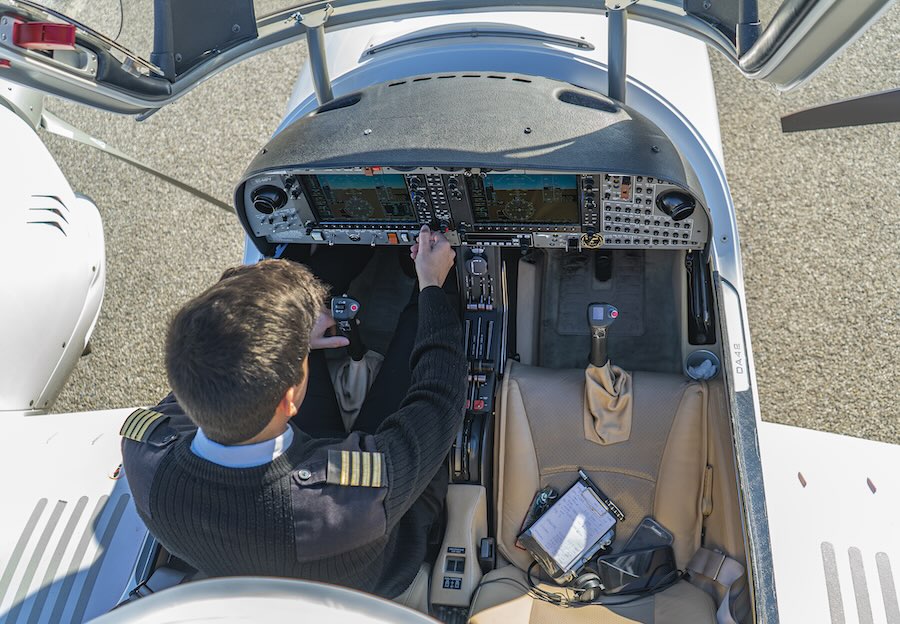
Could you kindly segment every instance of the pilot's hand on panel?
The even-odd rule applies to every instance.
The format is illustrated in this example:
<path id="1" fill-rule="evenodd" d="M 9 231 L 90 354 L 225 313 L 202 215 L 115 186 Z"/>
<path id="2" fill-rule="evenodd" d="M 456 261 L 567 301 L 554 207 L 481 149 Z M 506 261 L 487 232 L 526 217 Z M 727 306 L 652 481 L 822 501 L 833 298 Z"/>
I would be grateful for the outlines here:
<path id="1" fill-rule="evenodd" d="M 335 327 L 335 322 L 329 311 L 323 311 L 317 318 L 311 331 L 309 344 L 311 350 L 334 348 L 339 348 L 349 345 L 349 340 L 343 336 L 326 336 L 326 334 L 331 328 Z"/>
<path id="2" fill-rule="evenodd" d="M 420 290 L 432 286 L 442 286 L 454 264 L 455 253 L 447 239 L 440 232 L 432 232 L 428 226 L 422 226 L 418 239 L 411 249 L 411 256 L 414 261 Z"/>

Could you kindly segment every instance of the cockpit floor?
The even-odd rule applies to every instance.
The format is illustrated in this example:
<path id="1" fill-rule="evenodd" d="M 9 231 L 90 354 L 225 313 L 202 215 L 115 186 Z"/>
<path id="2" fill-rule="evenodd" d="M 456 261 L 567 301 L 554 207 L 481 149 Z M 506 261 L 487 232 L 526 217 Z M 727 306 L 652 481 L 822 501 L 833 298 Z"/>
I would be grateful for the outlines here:
<path id="1" fill-rule="evenodd" d="M 619 309 L 620 315 L 609 331 L 609 354 L 612 362 L 627 369 L 663 372 L 681 372 L 680 336 L 677 318 L 677 294 L 673 289 L 673 263 L 680 262 L 680 253 L 657 250 L 650 253 L 635 250 L 607 251 L 611 266 L 597 260 L 598 253 L 573 254 L 555 250 L 545 253 L 541 295 L 541 334 L 539 342 L 540 366 L 552 368 L 576 368 L 586 366 L 590 345 L 590 333 L 586 316 L 589 303 L 597 302 L 610 303 Z"/>
<path id="2" fill-rule="evenodd" d="M 367 347 L 381 354 L 385 353 L 396 328 L 397 320 L 411 298 L 415 280 L 404 273 L 400 266 L 399 253 L 408 253 L 408 248 L 382 247 L 376 249 L 371 260 L 363 271 L 352 281 L 347 293 L 361 303 L 361 310 L 359 314 L 361 336 Z"/>

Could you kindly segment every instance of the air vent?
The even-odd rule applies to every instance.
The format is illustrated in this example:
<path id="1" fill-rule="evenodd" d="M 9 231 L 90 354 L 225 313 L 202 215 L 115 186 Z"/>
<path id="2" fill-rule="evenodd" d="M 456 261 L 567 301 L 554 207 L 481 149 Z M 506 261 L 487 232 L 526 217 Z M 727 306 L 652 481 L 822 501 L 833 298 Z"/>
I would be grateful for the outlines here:
<path id="1" fill-rule="evenodd" d="M 55 221 L 29 221 L 28 224 L 41 225 L 46 225 L 52 227 L 54 227 L 67 236 L 66 232 L 62 225 Z"/>
<path id="2" fill-rule="evenodd" d="M 68 210 L 62 200 L 56 196 L 42 195 L 35 195 L 30 198 L 26 219 L 28 224 L 41 225 L 48 226 L 59 230 L 62 234 L 67 236 L 66 227 L 68 224 L 67 214 Z"/>
<path id="3" fill-rule="evenodd" d="M 387 87 L 394 87 L 402 85 L 431 81 L 432 79 L 443 80 L 461 77 L 462 78 L 485 78 L 497 80 L 505 80 L 509 79 L 514 82 L 523 83 L 532 83 L 530 79 L 518 77 L 510 77 L 502 75 L 492 74 L 487 75 L 477 74 L 465 74 L 459 75 L 454 74 L 450 75 L 425 76 L 388 83 Z"/>
<path id="4" fill-rule="evenodd" d="M 619 112 L 619 108 L 614 101 L 601 96 L 565 89 L 563 89 L 557 92 L 557 98 L 562 102 L 573 105 L 598 110 L 603 112 L 612 113 Z"/>
<path id="5" fill-rule="evenodd" d="M 349 107 L 354 105 L 361 101 L 362 95 L 357 93 L 335 99 L 319 107 L 313 114 L 317 115 L 331 111 Z"/>
<path id="6" fill-rule="evenodd" d="M 261 213 L 266 214 L 270 214 L 276 210 L 282 208 L 287 202 L 287 194 L 282 188 L 269 185 L 256 188 L 251 194 L 251 201 L 255 209 Z"/>

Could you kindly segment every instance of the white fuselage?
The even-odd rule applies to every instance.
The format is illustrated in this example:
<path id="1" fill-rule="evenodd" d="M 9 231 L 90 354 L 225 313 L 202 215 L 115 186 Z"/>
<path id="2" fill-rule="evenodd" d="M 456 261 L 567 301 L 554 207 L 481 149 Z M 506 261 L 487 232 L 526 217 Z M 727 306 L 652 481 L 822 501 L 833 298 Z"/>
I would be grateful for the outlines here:
<path id="1" fill-rule="evenodd" d="M 0 290 L 3 294 L 0 318 L 0 416 L 14 412 L 45 413 L 61 390 L 87 345 L 98 317 L 104 289 L 106 268 L 102 222 L 97 208 L 89 198 L 75 194 L 25 114 L 21 116 L 0 102 L 0 134 L 3 138 L 0 162 Z M 27 109 L 36 108 L 39 120 L 42 96 L 31 92 L 14 101 Z M 4 96 L 27 90 L 0 80 Z"/>

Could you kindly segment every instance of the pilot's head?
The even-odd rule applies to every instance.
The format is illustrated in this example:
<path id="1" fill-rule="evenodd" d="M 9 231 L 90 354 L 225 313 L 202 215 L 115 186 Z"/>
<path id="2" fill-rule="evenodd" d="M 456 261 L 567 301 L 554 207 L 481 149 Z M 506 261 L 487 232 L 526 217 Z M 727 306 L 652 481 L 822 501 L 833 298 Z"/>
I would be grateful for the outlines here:
<path id="1" fill-rule="evenodd" d="M 295 414 L 306 393 L 310 333 L 326 298 L 327 290 L 304 266 L 285 260 L 267 260 L 226 270 L 219 282 L 186 304 L 172 319 L 166 341 L 166 367 L 169 381 L 177 399 L 187 414 L 211 440 L 224 444 L 237 444 L 249 441 L 261 432 L 276 418 L 286 421 Z"/>

